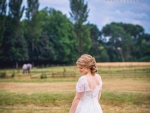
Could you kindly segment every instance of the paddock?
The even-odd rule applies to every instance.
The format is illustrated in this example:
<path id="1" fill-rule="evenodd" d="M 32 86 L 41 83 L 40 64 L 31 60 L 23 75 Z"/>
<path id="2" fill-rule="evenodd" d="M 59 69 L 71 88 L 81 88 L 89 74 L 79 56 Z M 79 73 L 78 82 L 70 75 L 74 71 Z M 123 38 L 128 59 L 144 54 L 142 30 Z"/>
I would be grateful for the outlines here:
<path id="1" fill-rule="evenodd" d="M 76 83 L 78 79 L 81 75 L 77 72 L 77 68 L 74 66 L 57 66 L 53 67 L 34 68 L 30 74 L 22 74 L 21 71 L 11 69 L 1 70 L 0 71 L 2 74 L 5 70 L 6 76 L 1 78 L 0 79 L 0 112 L 5 113 L 18 113 L 16 112 L 23 113 L 66 113 L 68 112 L 75 94 L 75 89 Z M 103 86 L 102 93 L 100 101 L 104 113 L 127 113 L 125 112 L 132 113 L 148 113 L 150 109 L 150 82 L 149 65 L 145 66 L 137 66 L 128 68 L 128 66 L 119 67 L 120 71 L 116 70 L 119 66 L 112 66 L 110 74 L 110 63 L 109 66 L 103 67 L 98 67 L 98 69 L 103 81 Z M 60 75 L 64 72 L 66 73 L 75 72 L 76 76 L 70 75 L 64 77 Z M 52 73 L 56 73 L 54 72 L 59 72 L 59 76 L 55 77 L 52 77 Z M 48 77 L 44 78 L 41 78 L 42 73 Z M 129 72 L 122 71 L 122 68 L 128 70 Z M 11 77 L 12 71 L 15 75 Z M 128 74 L 131 70 L 132 74 Z M 135 68 L 139 70 L 134 71 Z"/>

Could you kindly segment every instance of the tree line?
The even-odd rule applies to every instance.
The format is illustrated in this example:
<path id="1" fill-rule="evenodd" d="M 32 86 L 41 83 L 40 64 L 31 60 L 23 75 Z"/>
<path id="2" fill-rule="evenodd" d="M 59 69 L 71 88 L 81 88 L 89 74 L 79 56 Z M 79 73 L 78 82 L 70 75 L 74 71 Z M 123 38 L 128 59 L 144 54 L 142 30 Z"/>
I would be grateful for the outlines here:
<path id="1" fill-rule="evenodd" d="M 70 4 L 70 17 L 68 17 L 60 11 L 53 8 L 46 7 L 39 11 L 39 5 L 40 5 L 38 0 L 27 0 L 27 7 L 23 6 L 22 5 L 23 0 L 9 0 L 7 4 L 6 0 L 0 0 L 0 60 L 1 64 L 5 62 L 15 62 L 17 68 L 19 62 L 32 62 L 32 64 L 39 62 L 51 63 L 74 64 L 78 57 L 79 56 L 86 53 L 90 54 L 94 56 L 98 62 L 114 62 L 137 61 L 150 61 L 150 34 L 144 32 L 143 26 L 124 23 L 119 23 L 113 22 L 104 26 L 100 31 L 97 26 L 87 21 L 89 14 L 88 3 L 85 3 L 84 0 L 69 0 Z M 25 17 L 22 19 L 24 13 Z"/>

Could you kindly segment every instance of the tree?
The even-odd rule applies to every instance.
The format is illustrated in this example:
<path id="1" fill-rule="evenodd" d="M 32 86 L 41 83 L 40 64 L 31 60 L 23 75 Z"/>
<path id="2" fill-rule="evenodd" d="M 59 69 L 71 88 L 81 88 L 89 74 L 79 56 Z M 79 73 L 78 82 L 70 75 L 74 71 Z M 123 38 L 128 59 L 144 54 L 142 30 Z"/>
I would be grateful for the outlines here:
<path id="1" fill-rule="evenodd" d="M 28 7 L 26 9 L 26 16 L 29 21 L 32 21 L 32 19 L 37 12 L 38 12 L 39 4 L 38 0 L 27 0 L 27 5 Z"/>
<path id="2" fill-rule="evenodd" d="M 38 12 L 39 4 L 38 0 L 27 0 L 26 16 L 27 18 L 26 24 L 27 27 L 25 31 L 25 37 L 28 43 L 29 56 L 31 61 L 32 61 L 32 65 L 34 66 L 34 63 L 33 63 L 36 58 L 34 50 L 35 48 L 35 44 L 38 43 L 39 39 L 39 38 L 41 34 L 42 29 L 40 28 L 39 19 Z"/>
<path id="3" fill-rule="evenodd" d="M 49 20 L 50 16 L 47 8 L 42 9 L 44 10 L 38 11 L 37 15 L 36 15 L 38 19 L 38 23 L 40 27 L 38 28 L 42 29 L 40 36 L 38 40 L 35 44 L 34 49 L 34 59 L 40 61 L 52 61 L 54 60 L 53 56 L 54 58 L 54 52 L 53 43 L 50 42 L 48 34 L 49 31 L 48 31 L 44 28 L 48 27 Z"/>
<path id="4" fill-rule="evenodd" d="M 138 39 L 137 44 L 139 46 L 136 46 L 136 50 L 137 50 L 135 54 L 136 54 L 136 59 L 139 61 L 150 61 L 150 34 L 145 34 L 147 33 L 140 35 Z"/>
<path id="5" fill-rule="evenodd" d="M 101 33 L 97 27 L 97 26 L 93 24 L 89 24 L 90 28 L 90 35 L 92 42 L 92 46 L 89 52 L 91 55 L 95 57 L 97 61 L 101 62 L 105 62 L 109 61 L 109 56 L 107 52 L 107 49 L 104 42 L 101 40 Z"/>
<path id="6" fill-rule="evenodd" d="M 112 24 L 122 27 L 125 31 L 126 32 L 129 34 L 130 34 L 134 41 L 136 43 L 140 35 L 144 33 L 144 30 L 142 26 L 138 25 L 129 24 L 121 23 L 115 23 L 113 22 Z"/>
<path id="7" fill-rule="evenodd" d="M 7 4 L 6 6 L 6 0 L 1 0 L 0 3 L 0 57 L 2 54 L 2 45 L 3 37 L 5 29 L 5 25 L 6 15 L 6 8 Z"/>
<path id="8" fill-rule="evenodd" d="M 93 56 L 98 60 L 100 57 L 100 53 L 99 48 L 100 44 L 98 40 L 98 39 L 100 36 L 100 32 L 96 25 L 92 24 L 89 24 L 90 30 L 90 36 L 92 41 L 92 45 L 90 49 L 89 53 Z"/>
<path id="9" fill-rule="evenodd" d="M 76 53 L 77 49 L 75 48 L 77 48 L 75 40 L 76 40 L 76 36 L 74 31 L 73 26 L 69 19 L 59 11 L 53 10 L 55 9 L 51 9 L 47 12 L 51 13 L 49 15 L 49 21 L 48 19 L 47 23 L 42 32 L 47 34 L 46 35 L 49 37 L 49 45 L 47 46 L 49 49 L 49 55 L 51 52 L 51 56 L 48 56 L 52 59 L 50 60 L 56 61 L 70 63 L 74 62 L 77 57 Z M 42 54 L 48 55 L 45 49 L 45 53 Z"/>
<path id="10" fill-rule="evenodd" d="M 138 25 L 129 24 L 123 23 L 116 23 L 114 22 L 110 24 L 115 25 L 122 27 L 126 33 L 127 33 L 132 37 L 133 41 L 133 47 L 131 49 L 131 54 L 133 61 L 135 61 L 137 57 L 136 53 L 138 52 L 138 47 L 139 45 L 137 43 L 139 39 L 141 36 L 142 35 L 144 34 L 144 28 L 142 26 Z"/>
<path id="11" fill-rule="evenodd" d="M 16 68 L 18 68 L 18 61 L 26 60 L 27 59 L 26 50 L 26 45 L 25 40 L 24 40 L 22 31 L 21 27 L 20 20 L 23 14 L 24 9 L 24 5 L 23 7 L 21 7 L 22 3 L 22 0 L 10 0 L 9 3 L 9 10 L 8 15 L 6 19 L 6 29 L 4 33 L 3 42 L 2 46 L 4 51 L 3 56 L 3 60 L 12 61 L 16 61 Z"/>
<path id="12" fill-rule="evenodd" d="M 85 5 L 84 0 L 70 0 L 70 5 L 71 11 L 70 15 L 72 20 L 74 24 L 74 26 L 75 32 L 77 36 L 78 50 L 78 56 L 82 55 L 80 54 L 88 53 L 91 47 L 90 29 L 88 25 L 85 23 L 87 20 L 88 14 L 89 12 L 87 2 Z"/>
<path id="13" fill-rule="evenodd" d="M 111 23 L 112 24 L 109 24 L 103 27 L 102 32 L 105 38 L 106 36 L 108 40 L 107 44 L 108 46 L 107 45 L 108 49 L 108 52 L 111 59 L 111 61 L 116 61 L 120 59 L 118 56 L 121 56 L 122 61 L 125 62 L 123 61 L 128 61 L 132 60 L 131 51 L 133 47 L 133 40 L 130 35 L 131 34 L 126 33 L 124 29 L 122 29 L 124 28 L 115 24 Z"/>

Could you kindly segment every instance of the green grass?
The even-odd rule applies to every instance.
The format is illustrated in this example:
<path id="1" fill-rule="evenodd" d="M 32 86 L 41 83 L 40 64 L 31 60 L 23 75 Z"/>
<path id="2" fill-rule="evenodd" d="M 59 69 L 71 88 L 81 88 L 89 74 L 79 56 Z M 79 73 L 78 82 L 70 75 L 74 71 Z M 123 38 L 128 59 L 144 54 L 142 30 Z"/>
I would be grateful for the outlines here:
<path id="1" fill-rule="evenodd" d="M 74 92 L 70 92 L 66 94 L 67 93 L 60 93 L 62 94 L 58 93 L 35 93 L 30 95 L 22 93 L 15 93 L 3 91 L 1 91 L 0 96 L 0 106 L 7 106 L 24 105 L 28 105 L 33 104 L 37 106 L 50 106 L 48 107 L 56 106 L 60 106 L 62 103 L 71 104 L 71 102 L 74 96 Z"/>
<path id="2" fill-rule="evenodd" d="M 17 112 L 26 113 L 34 113 L 41 112 L 43 113 L 43 111 L 53 113 L 53 112 L 55 113 L 57 112 L 64 113 L 68 112 L 69 109 L 72 101 L 73 96 L 74 98 L 74 94 L 72 91 L 72 93 L 70 92 L 66 94 L 67 93 L 62 94 L 64 93 L 35 93 L 30 95 L 22 93 L 15 93 L 3 91 L 1 91 L 0 94 L 0 112 L 3 113 L 19 113 Z"/>
<path id="3" fill-rule="evenodd" d="M 150 94 L 134 93 L 126 93 L 110 92 L 104 92 L 101 97 L 102 103 L 112 104 L 113 105 L 128 104 L 142 105 L 143 104 L 150 104 Z"/>
<path id="4" fill-rule="evenodd" d="M 28 105 L 33 104 L 37 106 L 50 106 L 48 107 L 57 106 L 62 106 L 61 104 L 71 105 L 71 103 L 75 94 L 75 92 L 66 92 L 58 93 L 60 92 L 52 93 L 35 93 L 28 95 L 30 94 L 20 93 L 16 93 L 5 91 L 1 91 L 0 94 L 0 106 L 7 106 L 24 105 Z M 134 93 L 126 93 L 102 92 L 101 101 L 104 104 L 116 105 L 125 104 L 132 104 L 139 105 L 146 104 L 150 105 L 150 95 L 146 94 Z"/>

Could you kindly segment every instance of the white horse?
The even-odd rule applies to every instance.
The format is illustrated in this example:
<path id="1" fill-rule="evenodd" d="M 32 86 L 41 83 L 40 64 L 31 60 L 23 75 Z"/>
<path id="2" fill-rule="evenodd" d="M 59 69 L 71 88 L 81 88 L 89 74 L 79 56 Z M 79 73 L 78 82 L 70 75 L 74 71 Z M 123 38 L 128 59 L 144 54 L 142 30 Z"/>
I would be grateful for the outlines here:
<path id="1" fill-rule="evenodd" d="M 23 74 L 26 73 L 28 73 L 29 75 L 30 71 L 31 67 L 32 69 L 32 65 L 30 64 L 25 64 L 22 66 Z"/>

